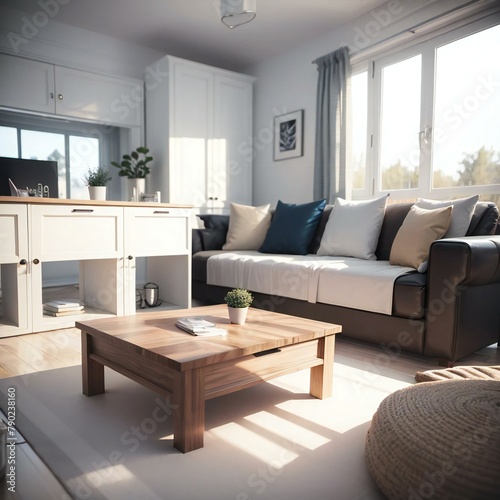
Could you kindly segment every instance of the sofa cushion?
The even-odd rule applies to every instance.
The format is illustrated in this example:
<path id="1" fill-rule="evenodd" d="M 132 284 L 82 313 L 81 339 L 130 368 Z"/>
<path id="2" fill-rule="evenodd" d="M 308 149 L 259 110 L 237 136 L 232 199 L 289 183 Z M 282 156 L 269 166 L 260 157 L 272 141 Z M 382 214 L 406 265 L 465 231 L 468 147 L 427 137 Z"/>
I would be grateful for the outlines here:
<path id="1" fill-rule="evenodd" d="M 439 200 L 418 199 L 416 206 L 426 209 L 432 209 L 452 206 L 453 208 L 449 228 L 443 237 L 448 238 L 461 237 L 465 236 L 469 227 L 479 195 L 475 195 L 468 198 L 454 200 L 438 201 Z"/>
<path id="2" fill-rule="evenodd" d="M 265 253 L 275 253 L 304 255 L 308 254 L 311 243 L 319 222 L 322 213 L 326 205 L 326 200 L 324 199 L 304 204 L 289 204 L 278 201 L 273 218 L 265 239 L 259 251 Z"/>
<path id="3" fill-rule="evenodd" d="M 257 207 L 243 205 L 232 203 L 230 205 L 230 215 L 227 235 L 225 244 L 222 246 L 223 250 L 255 250 L 259 249 L 264 241 L 271 222 L 270 204 Z"/>
<path id="4" fill-rule="evenodd" d="M 347 201 L 337 197 L 325 228 L 317 254 L 323 255 L 353 257 L 368 260 L 376 259 L 375 252 L 384 216 L 387 199 L 387 195 L 373 200 Z"/>
<path id="5" fill-rule="evenodd" d="M 394 265 L 407 266 L 417 268 L 428 259 L 429 251 L 431 243 L 436 240 L 441 238 L 446 232 L 449 226 L 451 218 L 452 206 L 430 210 L 423 209 L 416 206 L 412 206 L 401 227 L 395 237 L 390 254 L 390 263 Z"/>
<path id="6" fill-rule="evenodd" d="M 495 229 L 497 229 L 497 234 L 500 234 L 498 231 L 498 222 L 499 216 L 498 207 L 492 202 L 477 202 L 466 236 L 481 236 L 495 234 Z"/>
<path id="7" fill-rule="evenodd" d="M 393 301 L 393 308 L 392 315 L 414 319 L 420 319 L 425 317 L 425 301 L 426 293 L 427 275 L 414 272 L 406 274 L 397 278 L 394 284 Z"/>

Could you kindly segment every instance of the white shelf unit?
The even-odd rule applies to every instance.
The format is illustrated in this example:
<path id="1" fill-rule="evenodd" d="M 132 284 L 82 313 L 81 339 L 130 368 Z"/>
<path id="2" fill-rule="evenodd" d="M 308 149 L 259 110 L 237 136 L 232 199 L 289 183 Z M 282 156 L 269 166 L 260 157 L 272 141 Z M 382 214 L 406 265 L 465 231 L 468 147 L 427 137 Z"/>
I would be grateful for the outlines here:
<path id="1" fill-rule="evenodd" d="M 145 204 L 138 206 L 125 202 L 94 202 L 97 204 L 62 204 L 60 200 L 57 204 L 29 203 L 0 203 L 0 227 L 2 246 L 0 256 L 2 283 L 2 314 L 0 318 L 0 337 L 71 327 L 79 320 L 136 314 L 136 258 L 146 258 L 147 280 L 159 285 L 163 308 L 186 308 L 191 306 L 191 250 L 190 207 L 174 207 L 164 204 Z M 79 261 L 79 279 L 69 298 L 68 288 L 48 289 L 43 287 L 43 263 Z M 85 306 L 85 313 L 58 317 L 43 314 L 43 303 L 56 299 L 78 298 Z M 147 308 L 140 311 L 159 310 Z"/>

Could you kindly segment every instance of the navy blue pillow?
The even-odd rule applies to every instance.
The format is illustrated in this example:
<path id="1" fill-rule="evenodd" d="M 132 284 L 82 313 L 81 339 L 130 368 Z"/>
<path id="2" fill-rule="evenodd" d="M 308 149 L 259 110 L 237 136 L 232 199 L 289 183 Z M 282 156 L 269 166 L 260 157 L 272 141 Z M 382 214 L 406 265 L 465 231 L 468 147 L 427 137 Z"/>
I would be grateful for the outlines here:
<path id="1" fill-rule="evenodd" d="M 288 204 L 278 201 L 275 212 L 264 242 L 258 252 L 267 253 L 278 253 L 287 254 L 306 255 L 326 204 L 326 199 L 321 200 L 299 205 L 295 204 Z"/>

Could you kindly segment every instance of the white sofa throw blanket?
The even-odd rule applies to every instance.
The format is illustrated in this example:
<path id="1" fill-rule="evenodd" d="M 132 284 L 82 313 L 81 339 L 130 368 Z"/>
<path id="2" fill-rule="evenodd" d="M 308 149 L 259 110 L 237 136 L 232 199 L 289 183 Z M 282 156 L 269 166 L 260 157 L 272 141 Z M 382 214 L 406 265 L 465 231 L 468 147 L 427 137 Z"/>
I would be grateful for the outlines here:
<path id="1" fill-rule="evenodd" d="M 207 265 L 207 283 L 211 285 L 245 288 L 252 291 L 312 302 L 318 302 L 374 312 L 390 315 L 392 311 L 392 304 L 394 281 L 399 276 L 415 270 L 411 268 L 391 265 L 388 261 L 372 261 L 353 258 L 310 255 L 285 255 L 265 254 L 248 250 L 228 252 L 209 257 Z"/>

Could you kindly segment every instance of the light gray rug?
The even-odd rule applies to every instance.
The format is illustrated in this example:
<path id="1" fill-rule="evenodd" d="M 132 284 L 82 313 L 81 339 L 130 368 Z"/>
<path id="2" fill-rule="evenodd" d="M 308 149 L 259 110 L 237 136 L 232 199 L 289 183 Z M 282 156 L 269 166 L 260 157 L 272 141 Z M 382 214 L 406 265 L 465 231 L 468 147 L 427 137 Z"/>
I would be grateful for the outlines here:
<path id="1" fill-rule="evenodd" d="M 370 476 L 364 458 L 365 438 L 372 416 L 386 392 L 376 388 L 376 381 L 359 376 L 337 364 L 333 398 L 318 401 L 308 395 L 309 371 L 299 372 L 261 385 L 207 402 L 205 447 L 184 455 L 172 447 L 172 410 L 168 402 L 149 390 L 106 368 L 106 394 L 87 398 L 81 394 L 81 367 L 72 367 L 0 380 L 0 406 L 5 412 L 7 388 L 16 388 L 17 428 L 74 498 L 109 499 L 187 499 L 221 500 L 280 499 L 378 499 L 382 497 Z"/>

